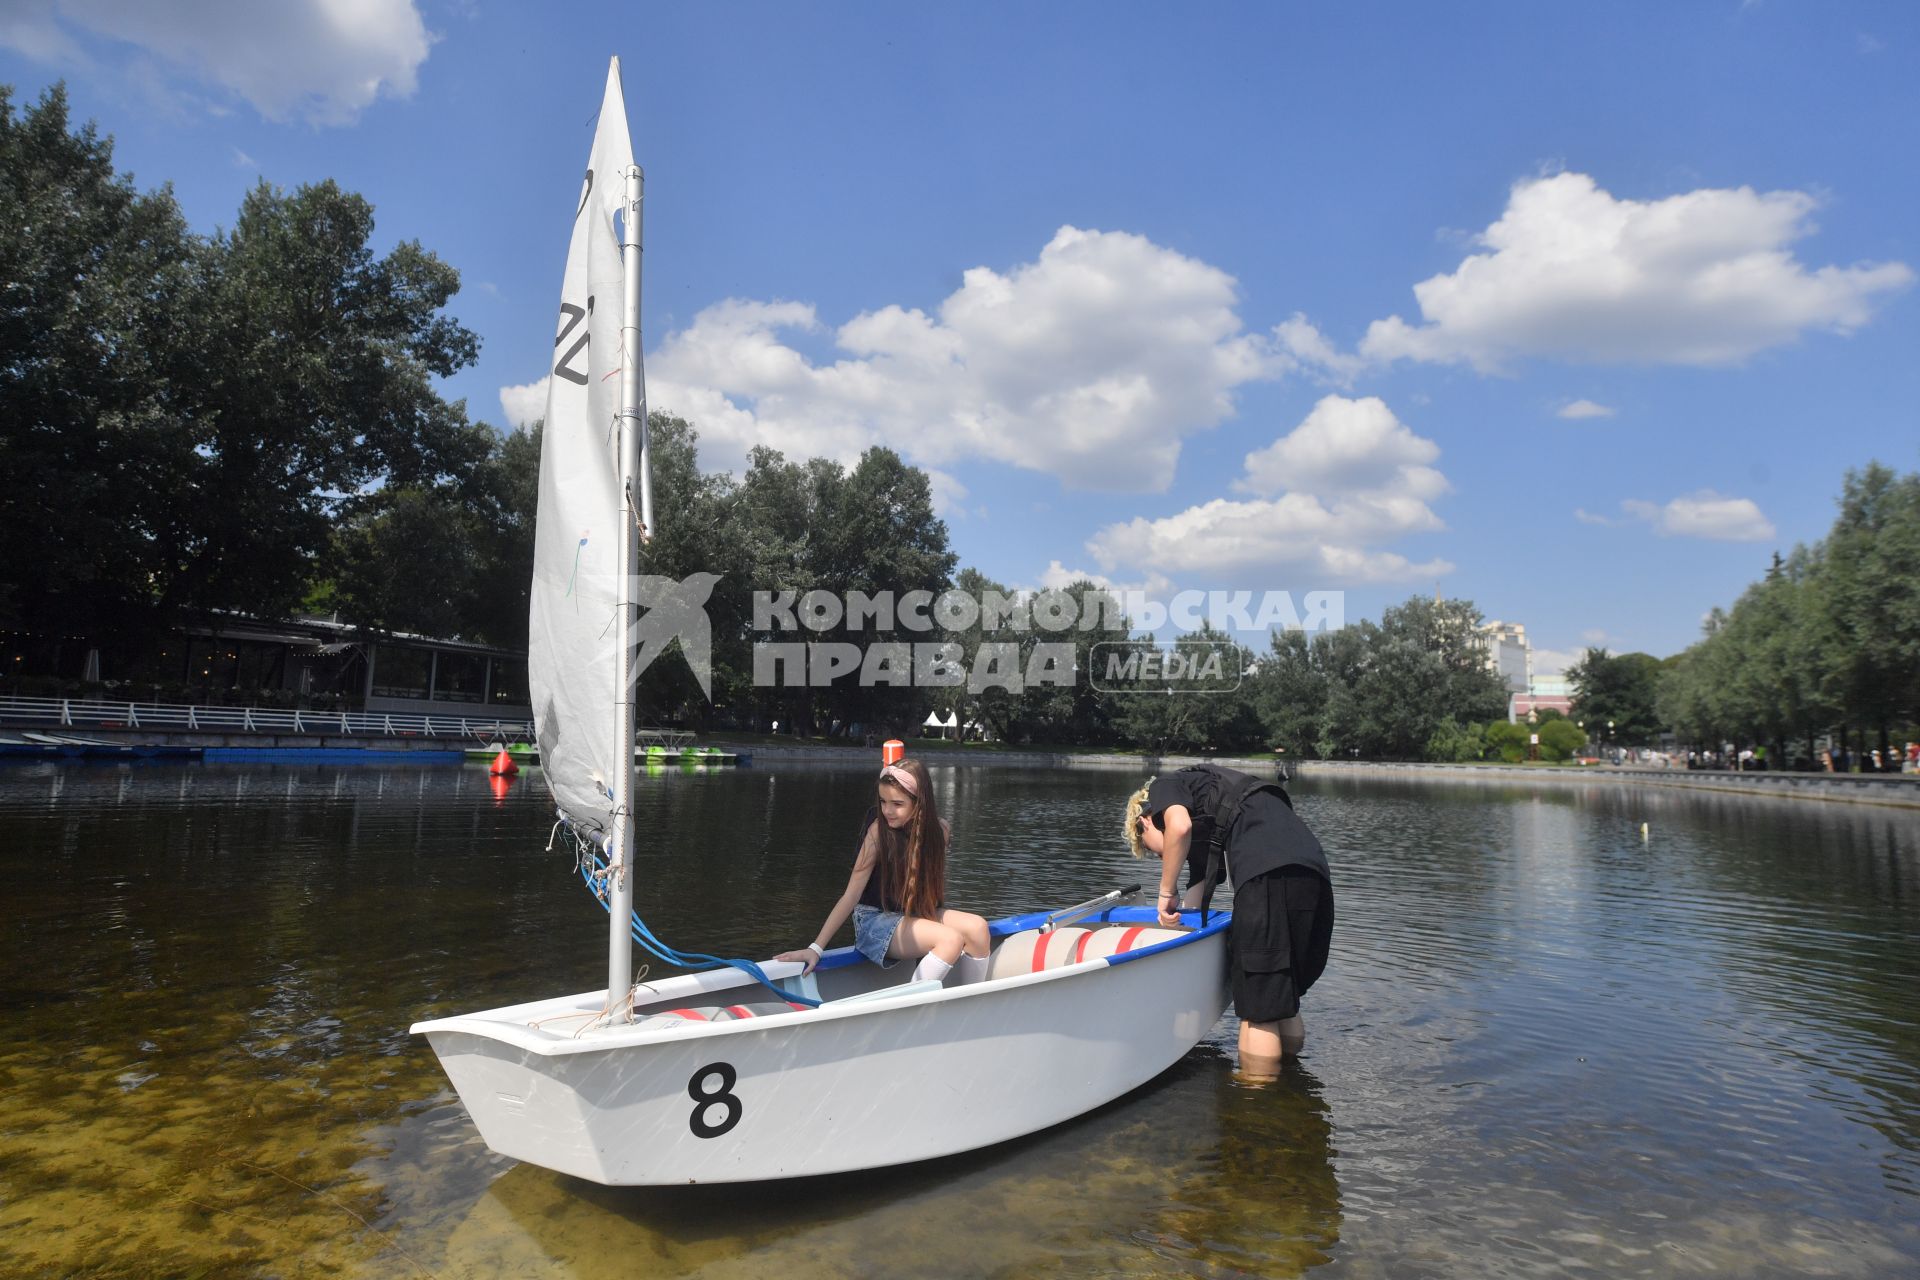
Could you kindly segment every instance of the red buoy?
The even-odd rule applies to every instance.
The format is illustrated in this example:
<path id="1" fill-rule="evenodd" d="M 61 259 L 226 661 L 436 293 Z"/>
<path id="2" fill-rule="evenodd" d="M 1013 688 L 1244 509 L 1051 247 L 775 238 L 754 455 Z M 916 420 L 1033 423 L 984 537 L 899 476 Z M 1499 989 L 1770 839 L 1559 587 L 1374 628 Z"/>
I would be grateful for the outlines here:
<path id="1" fill-rule="evenodd" d="M 516 775 L 519 770 L 517 765 L 512 759 L 508 750 L 503 748 L 497 755 L 491 764 L 489 770 L 491 775 L 499 777 L 510 777 Z"/>
<path id="2" fill-rule="evenodd" d="M 896 739 L 889 739 L 883 743 L 883 766 L 897 763 L 904 758 L 905 747 L 903 741 Z"/>

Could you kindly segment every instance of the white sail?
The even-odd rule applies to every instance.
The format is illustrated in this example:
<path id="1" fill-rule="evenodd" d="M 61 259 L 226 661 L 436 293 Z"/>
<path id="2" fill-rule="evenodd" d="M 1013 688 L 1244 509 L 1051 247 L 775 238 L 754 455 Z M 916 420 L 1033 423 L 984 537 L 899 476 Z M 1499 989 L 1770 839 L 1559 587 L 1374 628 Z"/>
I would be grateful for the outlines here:
<path id="1" fill-rule="evenodd" d="M 529 663 L 530 692 L 545 779 L 560 809 L 582 833 L 610 833 L 617 771 L 631 768 L 631 740 L 620 750 L 616 629 L 620 542 L 628 516 L 621 491 L 619 449 L 624 273 L 614 217 L 623 205 L 625 174 L 633 163 L 617 58 L 610 69 L 568 251 L 548 387 L 530 610 Z"/>

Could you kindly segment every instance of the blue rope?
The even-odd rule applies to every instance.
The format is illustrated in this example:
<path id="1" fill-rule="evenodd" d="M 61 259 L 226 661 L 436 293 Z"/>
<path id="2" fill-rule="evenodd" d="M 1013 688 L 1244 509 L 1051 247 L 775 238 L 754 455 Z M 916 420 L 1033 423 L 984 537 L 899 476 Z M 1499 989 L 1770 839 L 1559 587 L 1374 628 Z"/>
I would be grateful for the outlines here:
<path id="1" fill-rule="evenodd" d="M 636 910 L 631 913 L 631 930 L 634 940 L 656 958 L 664 963 L 695 971 L 708 971 L 729 967 L 738 969 L 786 1001 L 817 1009 L 822 1002 L 779 987 L 757 963 L 743 959 L 723 958 L 701 953 L 682 953 L 657 939 Z M 579 861 L 583 882 L 603 908 L 611 914 L 611 903 L 595 889 L 596 873 L 605 874 L 606 865 L 598 849 L 589 846 L 589 850 Z"/>

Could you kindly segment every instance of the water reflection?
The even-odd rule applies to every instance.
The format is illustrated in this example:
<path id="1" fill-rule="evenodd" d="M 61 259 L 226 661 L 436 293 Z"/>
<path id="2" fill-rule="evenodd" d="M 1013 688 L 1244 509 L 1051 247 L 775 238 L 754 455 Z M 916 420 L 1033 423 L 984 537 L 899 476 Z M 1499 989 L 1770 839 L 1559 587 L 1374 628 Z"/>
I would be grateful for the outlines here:
<path id="1" fill-rule="evenodd" d="M 1341 914 L 1330 971 L 1308 999 L 1309 1057 L 1259 1088 L 1235 1080 L 1227 1023 L 1172 1072 L 1096 1114 L 1017 1144 L 904 1170 L 756 1187 L 608 1191 L 489 1155 L 408 1024 L 416 1018 L 596 985 L 603 965 L 604 916 L 546 844 L 551 817 L 537 770 L 500 789 L 482 770 L 153 766 L 31 766 L 0 771 L 0 1018 L 0 1274 L 383 1276 L 897 1274 L 906 1258 L 947 1274 L 1283 1275 L 1910 1274 L 1920 1270 L 1920 835 L 1902 812 L 1676 792 L 1307 779 L 1295 798 L 1334 856 Z M 686 771 L 665 768 L 640 790 L 642 909 L 668 940 L 757 955 L 803 942 L 844 882 L 869 770 Z M 1118 844 L 1114 818 L 1129 775 L 950 768 L 934 776 L 957 833 L 950 897 L 989 914 L 1080 898 L 1143 877 Z"/>
<path id="2" fill-rule="evenodd" d="M 454 1274 L 536 1274 L 596 1278 L 634 1266 L 653 1276 L 759 1276 L 773 1267 L 790 1276 L 897 1276 L 907 1269 L 932 1274 L 1033 1275 L 1296 1274 L 1326 1259 L 1339 1237 L 1340 1214 L 1327 1107 L 1312 1076 L 1295 1068 L 1263 1090 L 1237 1086 L 1222 1053 L 1197 1053 L 1153 1084 L 1071 1125 L 996 1149 L 891 1171 L 831 1176 L 772 1187 L 604 1188 L 519 1165 L 497 1178 L 448 1233 L 444 1266 Z"/>

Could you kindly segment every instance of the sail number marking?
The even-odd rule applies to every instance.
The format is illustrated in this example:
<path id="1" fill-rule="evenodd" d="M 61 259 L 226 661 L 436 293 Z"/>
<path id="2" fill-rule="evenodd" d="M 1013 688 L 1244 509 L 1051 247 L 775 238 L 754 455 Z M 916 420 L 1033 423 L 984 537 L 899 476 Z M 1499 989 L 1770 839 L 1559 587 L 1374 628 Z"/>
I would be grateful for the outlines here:
<path id="1" fill-rule="evenodd" d="M 583 369 L 575 369 L 570 366 L 575 357 L 590 347 L 591 322 L 595 301 L 595 296 L 589 296 L 585 308 L 562 301 L 561 310 L 564 323 L 554 345 L 557 350 L 584 320 L 589 326 L 556 361 L 552 370 L 555 375 L 578 385 L 587 385 L 588 373 Z"/>
<path id="2" fill-rule="evenodd" d="M 741 1119 L 743 1106 L 739 1098 L 732 1092 L 737 1082 L 737 1071 L 732 1064 L 720 1062 L 701 1068 L 688 1080 L 687 1093 L 697 1103 L 690 1116 L 690 1129 L 699 1138 L 718 1138 L 733 1129 Z M 712 1107 L 723 1107 L 723 1118 L 715 1124 L 708 1119 Z M 710 1077 L 718 1077 L 717 1088 L 709 1085 Z"/>

